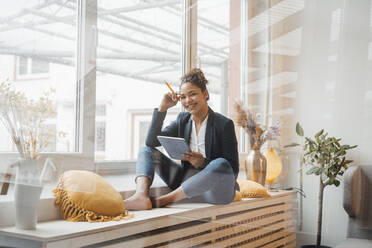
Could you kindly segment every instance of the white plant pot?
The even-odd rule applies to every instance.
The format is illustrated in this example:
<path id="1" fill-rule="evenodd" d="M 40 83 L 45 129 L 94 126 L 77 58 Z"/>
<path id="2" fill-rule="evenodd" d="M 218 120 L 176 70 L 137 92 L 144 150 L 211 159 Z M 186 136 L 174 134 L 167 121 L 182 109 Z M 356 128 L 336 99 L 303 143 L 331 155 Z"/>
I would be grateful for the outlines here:
<path id="1" fill-rule="evenodd" d="M 15 187 L 15 226 L 20 229 L 32 230 L 36 229 L 36 227 L 38 216 L 38 209 L 40 197 L 42 191 L 42 187 L 40 185 L 38 186 L 22 184 L 16 184 Z"/>
<path id="2" fill-rule="evenodd" d="M 32 230 L 36 229 L 38 208 L 40 197 L 42 190 L 42 186 L 40 185 L 39 178 L 40 172 L 39 174 L 38 160 L 23 160 L 18 163 L 15 185 L 15 191 L 14 195 L 15 203 L 15 226 L 20 229 Z"/>

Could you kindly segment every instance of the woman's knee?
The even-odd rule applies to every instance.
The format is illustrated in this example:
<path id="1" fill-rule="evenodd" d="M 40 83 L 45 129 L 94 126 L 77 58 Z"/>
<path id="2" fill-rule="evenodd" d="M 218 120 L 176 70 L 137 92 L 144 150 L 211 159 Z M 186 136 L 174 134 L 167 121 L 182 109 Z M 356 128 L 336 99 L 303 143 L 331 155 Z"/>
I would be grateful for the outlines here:
<path id="1" fill-rule="evenodd" d="M 218 172 L 229 173 L 233 173 L 233 171 L 229 162 L 224 158 L 218 158 L 213 160 L 206 166 L 213 170 Z"/>
<path id="2" fill-rule="evenodd" d="M 144 155 L 160 155 L 161 152 L 155 148 L 153 147 L 143 146 L 145 147 L 141 147 L 139 151 L 139 156 Z"/>
<path id="3" fill-rule="evenodd" d="M 152 153 L 154 149 L 155 151 L 156 149 L 152 147 L 144 146 L 145 147 L 141 147 L 139 151 L 139 153 L 148 153 L 148 152 Z"/>
<path id="4" fill-rule="evenodd" d="M 217 190 L 213 190 L 209 192 L 205 195 L 206 197 L 206 201 L 212 204 L 219 205 L 224 205 L 233 202 L 235 195 L 235 190 L 222 190 L 225 193 L 221 194 L 221 190 Z M 209 195 L 207 194 L 209 193 Z"/>
<path id="5" fill-rule="evenodd" d="M 230 165 L 229 161 L 224 158 L 218 158 L 212 161 L 216 161 L 215 162 L 222 165 L 223 166 L 230 166 Z"/>
<path id="6" fill-rule="evenodd" d="M 229 203 L 233 202 L 234 198 L 234 196 L 229 195 L 229 196 L 223 199 L 216 203 L 216 205 L 222 205 L 231 204 Z"/>

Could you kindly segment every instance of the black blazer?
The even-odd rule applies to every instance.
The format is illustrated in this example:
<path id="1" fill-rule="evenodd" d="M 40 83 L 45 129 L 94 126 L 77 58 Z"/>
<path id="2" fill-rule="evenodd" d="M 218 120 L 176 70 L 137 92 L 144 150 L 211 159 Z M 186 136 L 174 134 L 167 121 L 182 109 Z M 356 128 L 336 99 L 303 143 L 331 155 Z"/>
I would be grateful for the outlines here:
<path id="1" fill-rule="evenodd" d="M 218 113 L 215 113 L 210 107 L 209 110 L 207 123 L 205 141 L 206 156 L 207 162 L 219 158 L 225 158 L 230 164 L 234 173 L 236 179 L 239 171 L 238 151 L 236 135 L 235 134 L 234 125 L 232 120 Z M 187 112 L 181 112 L 178 116 L 176 120 L 166 127 L 162 129 L 163 123 L 167 112 L 159 112 L 156 108 L 153 113 L 152 119 L 146 139 L 146 146 L 153 147 L 161 146 L 161 145 L 157 138 L 158 135 L 184 138 L 189 145 L 190 143 L 190 139 L 192 127 L 192 121 L 191 114 Z M 182 161 L 183 166 L 188 166 L 191 164 L 187 161 Z"/>

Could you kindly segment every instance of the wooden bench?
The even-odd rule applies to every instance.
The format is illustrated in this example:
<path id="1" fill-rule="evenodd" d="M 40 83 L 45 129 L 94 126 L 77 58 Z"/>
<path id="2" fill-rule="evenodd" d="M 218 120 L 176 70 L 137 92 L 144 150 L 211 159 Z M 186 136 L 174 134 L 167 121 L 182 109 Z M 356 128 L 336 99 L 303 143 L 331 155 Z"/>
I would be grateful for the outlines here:
<path id="1" fill-rule="evenodd" d="M 291 191 L 274 192 L 270 198 L 243 199 L 243 201 L 218 206 L 209 204 L 184 202 L 173 204 L 165 208 L 156 209 L 145 211 L 133 211 L 135 217 L 129 220 L 116 222 L 94 223 L 73 223 L 62 220 L 56 220 L 38 223 L 36 231 L 19 230 L 14 227 L 4 227 L 0 229 L 0 246 L 39 247 L 131 247 L 190 247 L 194 246 L 219 247 L 296 247 L 296 238 L 294 222 L 294 205 L 295 193 Z"/>

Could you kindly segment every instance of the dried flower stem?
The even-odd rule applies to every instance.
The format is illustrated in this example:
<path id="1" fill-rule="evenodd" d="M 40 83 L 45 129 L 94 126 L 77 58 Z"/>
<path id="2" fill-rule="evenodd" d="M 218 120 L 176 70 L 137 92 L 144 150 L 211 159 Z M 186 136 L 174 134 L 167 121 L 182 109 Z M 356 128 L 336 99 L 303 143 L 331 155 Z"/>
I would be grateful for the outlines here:
<path id="1" fill-rule="evenodd" d="M 38 157 L 39 152 L 43 150 L 50 142 L 49 141 L 54 135 L 46 129 L 45 124 L 46 119 L 55 115 L 55 111 L 50 98 L 50 94 L 54 92 L 53 90 L 46 91 L 38 101 L 26 98 L 25 95 L 20 92 L 11 89 L 9 81 L 8 80 L 0 84 L 0 118 L 1 122 L 9 133 L 16 147 L 22 158 L 26 159 L 34 159 Z"/>
<path id="2" fill-rule="evenodd" d="M 266 130 L 259 125 L 255 114 L 249 110 L 245 107 L 242 101 L 236 101 L 234 105 L 237 115 L 235 121 L 236 124 L 244 129 L 248 134 L 250 142 L 251 149 L 260 149 L 263 144 L 269 139 L 274 139 L 275 136 L 279 136 L 279 128 L 281 124 L 278 120 L 273 126 L 272 126 Z"/>

